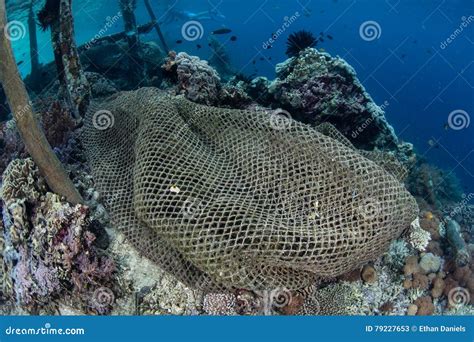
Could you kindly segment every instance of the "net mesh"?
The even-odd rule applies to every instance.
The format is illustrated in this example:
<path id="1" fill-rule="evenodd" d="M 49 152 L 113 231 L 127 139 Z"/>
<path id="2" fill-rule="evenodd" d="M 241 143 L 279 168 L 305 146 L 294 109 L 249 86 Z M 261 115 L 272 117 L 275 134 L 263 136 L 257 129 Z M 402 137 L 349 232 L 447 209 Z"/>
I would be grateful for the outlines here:
<path id="1" fill-rule="evenodd" d="M 418 209 L 414 200 L 397 179 L 353 148 L 276 112 L 234 110 L 197 105 L 181 97 L 170 97 L 153 88 L 143 88 L 137 91 L 119 93 L 103 102 L 93 104 L 86 116 L 83 141 L 87 158 L 98 188 L 114 223 L 140 252 L 189 285 L 198 288 L 242 288 L 262 290 L 280 287 L 296 289 L 308 286 L 318 278 L 333 278 L 381 255 L 389 245 L 417 216 Z"/>

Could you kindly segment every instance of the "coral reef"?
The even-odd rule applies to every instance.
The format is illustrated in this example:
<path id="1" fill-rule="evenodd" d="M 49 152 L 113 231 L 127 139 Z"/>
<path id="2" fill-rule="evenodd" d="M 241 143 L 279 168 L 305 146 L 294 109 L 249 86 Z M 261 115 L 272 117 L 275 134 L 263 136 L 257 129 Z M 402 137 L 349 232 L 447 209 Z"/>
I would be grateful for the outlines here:
<path id="1" fill-rule="evenodd" d="M 220 90 L 219 99 L 219 107 L 227 108 L 244 109 L 248 107 L 252 103 L 252 99 L 248 94 L 248 90 L 252 81 L 249 77 L 239 74 L 230 79 L 226 84 L 224 84 Z"/>
<path id="2" fill-rule="evenodd" d="M 232 65 L 230 57 L 226 50 L 224 45 L 219 42 L 219 40 L 211 36 L 209 39 L 209 46 L 212 51 L 212 55 L 209 59 L 209 64 L 214 67 L 220 76 L 223 81 L 227 81 L 231 79 L 236 72 L 232 69 Z"/>
<path id="3" fill-rule="evenodd" d="M 268 92 L 272 95 L 275 105 L 290 111 L 296 119 L 306 123 L 317 124 L 324 122 L 328 122 L 332 124 L 358 147 L 369 149 L 376 147 L 385 148 L 396 148 L 397 139 L 392 128 L 385 119 L 383 110 L 375 104 L 358 80 L 354 69 L 341 58 L 333 58 L 329 54 L 320 52 L 312 48 L 308 48 L 300 53 L 298 57 L 291 58 L 276 67 L 277 78 L 268 87 Z"/>
<path id="4" fill-rule="evenodd" d="M 111 293 L 113 286 L 113 276 L 115 265 L 111 258 L 100 254 L 94 243 L 96 236 L 87 228 L 90 224 L 89 209 L 81 205 L 72 206 L 53 193 L 48 192 L 36 167 L 31 159 L 21 160 L 16 159 L 10 164 L 4 173 L 2 189 L 4 234 L 5 247 L 3 257 L 8 267 L 8 273 L 12 280 L 15 300 L 23 309 L 33 313 L 42 311 L 54 312 L 54 299 L 65 297 L 88 312 L 103 314 L 110 311 L 112 302 L 105 301 L 100 289 L 106 289 Z"/>
<path id="5" fill-rule="evenodd" d="M 236 315 L 236 298 L 234 294 L 226 293 L 209 293 L 204 296 L 203 307 L 204 312 L 210 315 L 227 316 Z"/>
<path id="6" fill-rule="evenodd" d="M 221 85 L 219 75 L 206 61 L 202 60 L 195 56 L 190 56 L 183 52 L 178 54 L 171 52 L 162 68 L 177 81 L 176 94 L 184 94 L 186 98 L 194 102 L 202 104 L 212 105 L 218 102 Z"/>
<path id="7" fill-rule="evenodd" d="M 459 182 L 452 173 L 447 173 L 440 169 L 421 160 L 412 169 L 407 181 L 407 187 L 414 196 L 422 198 L 431 206 L 438 209 L 450 206 L 454 203 L 458 202 L 462 200 L 462 191 Z"/>
<path id="8" fill-rule="evenodd" d="M 0 123 L 0 173 L 3 173 L 10 161 L 16 158 L 26 157 L 25 147 L 21 139 L 18 131 L 15 124 L 14 120 L 10 120 L 5 122 Z"/>

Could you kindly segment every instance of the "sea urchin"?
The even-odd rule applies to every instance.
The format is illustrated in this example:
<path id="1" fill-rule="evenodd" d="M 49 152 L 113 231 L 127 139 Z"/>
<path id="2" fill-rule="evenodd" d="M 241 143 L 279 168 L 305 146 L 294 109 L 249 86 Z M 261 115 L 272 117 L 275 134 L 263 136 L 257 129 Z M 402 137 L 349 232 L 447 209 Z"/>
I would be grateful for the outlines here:
<path id="1" fill-rule="evenodd" d="M 309 47 L 314 47 L 317 41 L 312 33 L 304 30 L 300 30 L 291 34 L 288 38 L 287 43 L 287 47 L 286 54 L 288 57 L 292 57 L 296 56 L 303 50 Z"/>

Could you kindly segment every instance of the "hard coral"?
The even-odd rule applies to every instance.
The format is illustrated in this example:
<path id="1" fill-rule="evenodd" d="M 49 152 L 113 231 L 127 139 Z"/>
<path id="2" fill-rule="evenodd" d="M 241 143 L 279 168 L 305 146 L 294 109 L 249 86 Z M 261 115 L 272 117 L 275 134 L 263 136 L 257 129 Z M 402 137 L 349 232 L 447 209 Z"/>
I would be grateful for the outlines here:
<path id="1" fill-rule="evenodd" d="M 204 296 L 203 309 L 207 314 L 212 315 L 227 316 L 236 315 L 236 295 L 229 293 L 209 293 Z"/>
<path id="2" fill-rule="evenodd" d="M 377 106 L 359 81 L 353 68 L 341 58 L 335 58 L 311 48 L 307 48 L 296 57 L 276 66 L 277 77 L 269 86 L 268 91 L 272 95 L 278 106 L 291 112 L 297 120 L 312 124 L 327 122 L 332 124 L 347 137 L 353 141 L 357 147 L 366 147 L 370 149 L 377 146 L 383 148 L 396 146 L 397 138 L 392 128 L 385 119 L 383 110 Z"/>
<path id="3" fill-rule="evenodd" d="M 94 295 L 98 288 L 113 286 L 112 276 L 115 267 L 112 259 L 100 255 L 94 244 L 95 236 L 88 230 L 89 222 L 89 209 L 81 205 L 74 206 L 61 200 L 59 196 L 47 191 L 35 165 L 29 160 L 15 160 L 6 170 L 2 189 L 5 251 L 4 256 L 10 266 L 8 270 L 9 277 L 13 279 L 16 300 L 23 308 L 31 312 L 50 307 L 53 303 L 52 299 L 68 296 L 90 312 L 105 313 L 109 311 L 111 303 L 101 303 L 101 298 Z"/>
<path id="4" fill-rule="evenodd" d="M 183 52 L 176 55 L 171 52 L 162 68 L 176 79 L 177 83 L 176 93 L 185 95 L 189 100 L 202 104 L 212 105 L 218 102 L 220 86 L 220 78 L 218 74 L 206 61 L 202 60 L 195 56 L 190 56 Z"/>

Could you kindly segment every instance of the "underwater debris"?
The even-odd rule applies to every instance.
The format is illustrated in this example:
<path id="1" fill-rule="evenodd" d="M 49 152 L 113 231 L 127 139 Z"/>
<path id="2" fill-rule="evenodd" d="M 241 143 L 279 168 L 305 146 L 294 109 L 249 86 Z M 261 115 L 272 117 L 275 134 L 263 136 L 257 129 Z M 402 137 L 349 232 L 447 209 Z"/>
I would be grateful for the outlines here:
<path id="1" fill-rule="evenodd" d="M 140 251 L 190 286 L 216 288 L 236 287 L 257 290 L 279 287 L 293 289 L 308 286 L 317 277 L 332 278 L 351 270 L 381 255 L 389 245 L 392 239 L 397 238 L 416 216 L 418 210 L 414 200 L 404 189 L 401 183 L 374 163 L 370 163 L 355 150 L 348 148 L 308 126 L 291 120 L 291 132 L 280 128 L 268 112 L 232 110 L 199 105 L 180 97 L 171 97 L 154 88 L 143 88 L 100 103 L 99 108 L 109 110 L 114 114 L 115 123 L 113 131 L 99 131 L 94 128 L 90 112 L 85 121 L 84 147 L 101 193 L 108 193 L 121 189 L 127 192 L 121 200 L 107 205 L 112 215 L 125 209 L 131 216 L 121 216 L 117 224 Z M 246 224 L 253 211 L 265 203 L 262 220 L 273 219 L 281 221 L 281 216 L 274 217 L 281 200 L 274 204 L 275 208 L 268 207 L 268 194 L 281 194 L 280 177 L 288 172 L 287 165 L 298 175 L 282 195 L 288 209 L 289 218 L 300 217 L 302 211 L 295 209 L 294 203 L 312 209 L 316 200 L 322 218 L 316 219 L 316 225 L 333 222 L 330 226 L 334 233 L 323 230 L 314 230 L 315 222 L 300 223 L 309 225 L 304 239 L 313 239 L 314 232 L 324 232 L 319 238 L 323 241 L 331 236 L 338 236 L 342 239 L 337 248 L 322 244 L 322 252 L 326 259 L 302 257 L 298 243 L 301 239 L 288 238 L 288 234 L 293 235 L 291 225 L 282 229 L 278 238 L 287 248 L 273 248 L 274 242 L 256 238 L 248 239 L 250 234 L 262 234 L 262 223 Z M 326 149 L 319 154 L 332 162 L 319 162 L 309 148 L 301 149 L 295 143 L 295 127 L 303 139 L 311 139 L 317 147 Z M 379 233 L 374 235 L 379 242 L 360 245 L 352 242 L 358 235 L 359 230 L 383 228 Z M 339 220 L 342 211 L 334 210 L 336 203 L 351 203 L 350 209 L 344 204 L 345 220 L 352 220 L 353 233 L 341 234 Z M 182 228 L 179 222 L 199 232 L 200 240 L 189 249 L 189 242 L 179 233 Z M 135 201 L 129 187 L 133 177 L 123 176 L 118 172 L 133 169 L 136 162 L 144 167 L 134 178 Z M 271 260 L 279 260 L 278 267 L 272 266 L 272 272 L 252 267 L 250 261 L 255 252 L 259 265 L 272 265 Z M 178 195 L 168 191 L 170 185 L 183 177 L 183 172 L 188 175 Z M 236 244 L 246 244 L 246 255 L 227 255 L 225 248 L 235 248 Z M 370 214 L 370 200 L 382 203 L 383 213 Z M 149 176 L 161 185 L 153 191 L 156 195 L 149 196 Z M 351 248 L 341 259 L 329 257 L 340 248 Z M 330 191 L 332 196 L 316 198 L 306 195 Z M 359 196 L 352 198 L 353 189 L 346 184 L 358 184 Z M 391 198 L 387 191 L 391 191 L 399 200 L 385 203 L 382 198 Z M 335 165 L 342 165 L 355 171 L 339 173 Z M 301 191 L 301 184 L 309 184 L 317 190 Z M 137 155 L 137 160 L 124 159 L 123 155 Z M 306 177 L 316 177 L 318 182 L 305 182 Z M 196 61 L 183 54 L 182 58 L 187 62 Z M 171 221 L 178 224 L 171 229 L 166 228 Z M 173 154 L 168 153 L 166 146 L 173 146 Z M 177 218 L 162 224 L 160 219 Z M 337 174 L 337 178 L 324 178 L 330 174 Z M 305 194 L 295 199 L 289 194 Z M 262 260 L 262 250 L 270 251 Z M 141 129 L 146 129 L 149 134 L 141 135 Z M 266 181 L 259 180 L 262 171 Z M 281 263 L 281 255 L 285 255 L 285 263 Z M 141 158 L 151 158 L 159 164 Z M 340 202 L 336 202 L 334 195 L 340 197 Z M 230 189 L 225 194 L 219 189 Z M 210 223 L 205 217 L 214 217 Z M 333 190 L 336 183 L 340 191 Z M 161 112 L 159 117 L 150 114 Z M 360 173 L 357 164 L 365 171 Z M 141 220 L 134 218 L 138 212 Z M 221 234 L 222 229 L 230 233 Z M 316 248 L 317 244 L 307 244 Z"/>
<path id="2" fill-rule="evenodd" d="M 311 32 L 303 30 L 300 30 L 289 35 L 287 42 L 287 46 L 286 55 L 289 57 L 294 57 L 299 55 L 299 53 L 307 48 L 312 48 L 316 46 L 317 40 L 315 36 Z"/>

